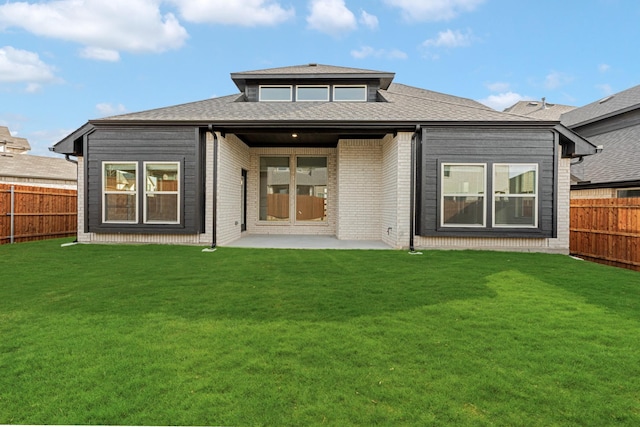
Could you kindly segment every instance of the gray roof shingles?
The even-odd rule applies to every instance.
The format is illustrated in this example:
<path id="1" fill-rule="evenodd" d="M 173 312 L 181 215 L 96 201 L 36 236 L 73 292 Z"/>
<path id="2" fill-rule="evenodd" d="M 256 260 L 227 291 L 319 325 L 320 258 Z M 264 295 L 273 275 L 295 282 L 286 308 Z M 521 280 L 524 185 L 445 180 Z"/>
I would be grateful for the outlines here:
<path id="1" fill-rule="evenodd" d="M 54 180 L 77 181 L 77 166 L 73 163 L 61 158 L 37 156 L 26 154 L 15 154 L 13 155 L 0 155 L 0 176 L 4 178 L 16 177 L 25 178 Z"/>
<path id="2" fill-rule="evenodd" d="M 624 112 L 633 109 L 640 108 L 640 85 L 638 85 L 610 96 L 606 97 L 582 107 L 563 114 L 561 118 L 562 124 L 570 128 L 574 128 Z"/>
<path id="3" fill-rule="evenodd" d="M 393 84 L 386 90 L 379 90 L 380 96 L 388 102 L 244 102 L 241 94 L 237 94 L 169 107 L 110 117 L 93 121 L 93 123 L 117 121 L 125 122 L 129 121 L 172 122 L 178 121 L 223 123 L 228 122 L 298 122 L 302 121 L 334 123 L 355 122 L 353 123 L 382 122 L 510 122 L 537 121 L 534 118 L 499 112 L 472 100 L 438 93 L 403 85 Z"/>

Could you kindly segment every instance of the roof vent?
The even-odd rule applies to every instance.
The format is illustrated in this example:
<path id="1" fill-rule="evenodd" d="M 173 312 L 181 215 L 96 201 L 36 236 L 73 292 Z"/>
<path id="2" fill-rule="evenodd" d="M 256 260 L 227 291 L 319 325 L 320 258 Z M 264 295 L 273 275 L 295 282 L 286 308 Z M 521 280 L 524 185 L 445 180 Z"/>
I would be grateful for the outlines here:
<path id="1" fill-rule="evenodd" d="M 608 96 L 600 100 L 599 103 L 602 104 L 610 100 L 615 96 L 613 95 L 609 95 L 611 96 Z"/>
<path id="2" fill-rule="evenodd" d="M 319 64 L 315 63 L 309 63 L 308 66 L 311 67 L 315 67 Z"/>

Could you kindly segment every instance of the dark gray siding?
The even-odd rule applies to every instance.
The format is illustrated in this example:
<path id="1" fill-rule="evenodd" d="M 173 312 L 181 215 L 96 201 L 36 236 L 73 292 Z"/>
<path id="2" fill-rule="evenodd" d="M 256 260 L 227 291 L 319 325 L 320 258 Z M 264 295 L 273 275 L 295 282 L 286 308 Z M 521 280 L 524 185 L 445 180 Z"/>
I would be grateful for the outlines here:
<path id="1" fill-rule="evenodd" d="M 428 236 L 501 237 L 555 237 L 556 233 L 557 153 L 556 145 L 557 135 L 551 129 L 524 129 L 468 127 L 435 127 L 423 129 L 422 142 L 419 147 L 418 187 L 417 204 L 419 208 L 417 229 L 419 235 Z M 487 163 L 487 193 L 486 228 L 445 228 L 440 226 L 440 164 L 449 163 Z M 538 228 L 492 228 L 492 211 L 491 207 L 492 185 L 492 172 L 494 163 L 538 163 L 538 198 Z"/>
<path id="2" fill-rule="evenodd" d="M 203 142 L 197 129 L 189 126 L 122 126 L 116 127 L 98 127 L 88 138 L 85 155 L 87 171 L 87 186 L 86 205 L 88 232 L 109 233 L 117 232 L 130 233 L 187 234 L 202 232 L 203 193 L 201 189 L 203 176 L 202 149 Z M 138 191 L 138 224 L 102 224 L 102 165 L 103 161 L 138 161 L 138 170 L 142 172 L 143 162 L 156 161 L 164 161 L 179 162 L 181 170 L 180 196 L 181 224 L 142 224 L 143 191 Z M 142 189 L 142 174 L 138 172 L 138 188 Z"/>

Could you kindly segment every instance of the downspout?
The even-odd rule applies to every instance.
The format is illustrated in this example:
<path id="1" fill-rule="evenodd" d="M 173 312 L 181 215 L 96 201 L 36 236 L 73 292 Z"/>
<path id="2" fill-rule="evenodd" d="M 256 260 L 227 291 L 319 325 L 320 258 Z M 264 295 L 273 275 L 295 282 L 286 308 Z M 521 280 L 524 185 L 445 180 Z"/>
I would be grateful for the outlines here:
<path id="1" fill-rule="evenodd" d="M 213 138 L 213 168 L 212 172 L 213 178 L 212 201 L 212 242 L 211 247 L 204 251 L 212 252 L 216 250 L 217 240 L 216 228 L 217 224 L 217 184 L 218 176 L 217 178 L 218 148 L 218 140 L 217 135 L 213 128 L 213 124 L 209 124 L 208 131 L 212 134 Z"/>
<path id="2" fill-rule="evenodd" d="M 65 154 L 65 160 L 69 162 L 73 163 L 77 165 L 78 163 L 78 161 L 73 159 L 71 159 L 69 154 Z"/>
<path id="3" fill-rule="evenodd" d="M 416 129 L 411 139 L 411 160 L 410 194 L 410 240 L 409 245 L 410 253 L 416 253 L 414 244 L 415 224 L 415 199 L 416 193 L 415 189 L 416 183 L 416 140 L 421 130 L 420 125 L 416 125 Z"/>

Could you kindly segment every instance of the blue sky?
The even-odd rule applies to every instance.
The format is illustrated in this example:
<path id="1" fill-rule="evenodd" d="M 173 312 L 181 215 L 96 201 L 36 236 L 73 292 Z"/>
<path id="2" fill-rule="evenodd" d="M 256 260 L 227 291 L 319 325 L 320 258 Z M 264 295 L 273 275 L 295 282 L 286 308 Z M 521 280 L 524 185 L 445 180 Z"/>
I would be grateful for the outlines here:
<path id="1" fill-rule="evenodd" d="M 92 118 L 169 106 L 238 92 L 228 75 L 232 72 L 314 63 L 396 72 L 395 82 L 474 99 L 501 110 L 520 100 L 546 98 L 548 102 L 581 106 L 640 83 L 640 62 L 637 45 L 640 38 L 640 2 L 636 0 L 527 1 L 505 0 L 87 0 L 25 1 L 0 0 L 0 125 L 8 126 L 14 135 L 28 138 L 36 155 L 52 155 L 47 148 Z"/>

